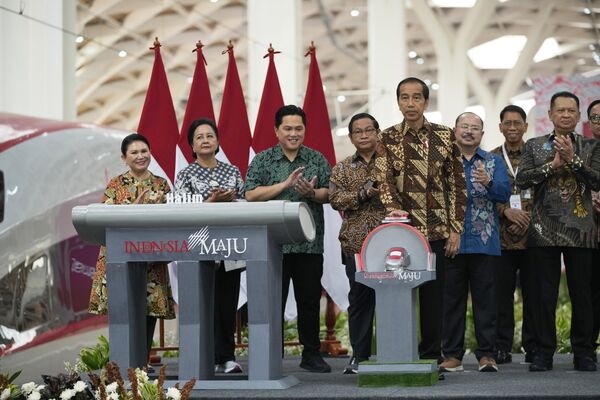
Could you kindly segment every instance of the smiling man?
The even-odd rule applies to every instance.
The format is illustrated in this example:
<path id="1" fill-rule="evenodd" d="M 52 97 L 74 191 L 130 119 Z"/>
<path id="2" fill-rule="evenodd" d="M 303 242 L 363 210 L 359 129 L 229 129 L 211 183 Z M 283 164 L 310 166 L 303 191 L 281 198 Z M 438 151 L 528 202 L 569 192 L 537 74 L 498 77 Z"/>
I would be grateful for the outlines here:
<path id="1" fill-rule="evenodd" d="M 533 336 L 533 311 L 531 307 L 529 283 L 532 278 L 532 267 L 527 256 L 527 233 L 530 226 L 530 215 L 533 193 L 532 189 L 520 190 L 515 184 L 514 179 L 519 169 L 519 163 L 524 150 L 523 136 L 527 130 L 526 113 L 521 107 L 514 105 L 507 105 L 500 113 L 500 121 L 499 128 L 505 139 L 504 143 L 491 152 L 501 156 L 509 173 L 509 179 L 511 187 L 511 200 L 497 206 L 500 219 L 500 236 L 502 252 L 500 260 L 496 267 L 496 289 L 497 307 L 496 338 L 497 356 L 496 360 L 498 364 L 509 363 L 513 360 L 511 352 L 515 327 L 514 310 L 514 294 L 517 282 L 520 282 L 523 300 L 522 344 L 526 354 L 526 362 L 532 362 L 535 348 L 535 342 Z"/>
<path id="2" fill-rule="evenodd" d="M 419 292 L 421 339 L 419 350 L 420 358 L 440 360 L 442 298 L 445 264 L 450 263 L 458 250 L 463 224 L 466 195 L 466 186 L 462 162 L 451 128 L 428 122 L 423 115 L 428 105 L 429 89 L 423 81 L 413 76 L 399 82 L 396 90 L 398 106 L 404 118 L 403 122 L 386 129 L 379 134 L 380 142 L 377 147 L 376 168 L 381 200 L 390 216 L 398 216 L 408 213 L 413 225 L 429 242 L 431 249 L 436 255 L 436 279 L 421 286 Z"/>
<path id="3" fill-rule="evenodd" d="M 484 133 L 482 119 L 474 113 L 466 112 L 456 118 L 455 131 L 456 141 L 461 151 L 467 185 L 468 196 L 465 217 L 464 230 L 461 236 L 459 251 L 453 263 L 447 267 L 444 295 L 442 349 L 445 360 L 440 366 L 441 371 L 451 372 L 463 370 L 462 359 L 464 352 L 464 344 L 467 298 L 469 291 L 472 299 L 474 321 L 477 343 L 475 354 L 479 362 L 479 372 L 497 372 L 495 348 L 495 331 L 496 307 L 494 285 L 494 269 L 501 253 L 499 233 L 499 219 L 496 206 L 509 200 L 510 190 L 507 171 L 499 155 L 483 151 L 479 146 Z"/>
<path id="4" fill-rule="evenodd" d="M 600 189 L 600 146 L 598 141 L 585 138 L 573 131 L 580 119 L 579 98 L 571 92 L 558 92 L 552 96 L 548 115 L 554 127 L 553 133 L 527 140 L 516 179 L 517 186 L 522 189 L 533 189 L 535 193 L 531 215 L 531 226 L 528 237 L 529 255 L 536 266 L 531 286 L 534 293 L 536 352 L 530 371 L 547 371 L 553 369 L 553 355 L 557 347 L 555 318 L 561 266 L 561 253 L 565 261 L 567 281 L 572 307 L 571 330 L 570 338 L 574 356 L 574 368 L 581 371 L 596 371 L 597 367 L 593 358 L 594 345 L 592 314 L 591 286 L 593 249 L 597 247 L 597 234 L 593 216 L 592 191 Z"/>
<path id="5" fill-rule="evenodd" d="M 365 113 L 353 115 L 349 123 L 349 139 L 356 149 L 356 152 L 339 163 L 333 168 L 330 183 L 329 196 L 332 207 L 343 212 L 344 217 L 339 237 L 343 249 L 346 272 L 350 285 L 348 315 L 349 332 L 353 355 L 344 371 L 345 374 L 356 374 L 359 363 L 370 359 L 373 331 L 373 320 L 375 312 L 375 293 L 373 289 L 355 281 L 356 267 L 354 255 L 360 253 L 363 242 L 369 233 L 381 223 L 385 216 L 385 210 L 379 198 L 379 194 L 375 180 L 375 150 L 379 125 L 372 115 Z"/>
<path id="6" fill-rule="evenodd" d="M 324 220 L 322 204 L 328 202 L 328 190 L 330 175 L 330 167 L 323 154 L 302 145 L 305 136 L 306 116 L 302 109 L 294 105 L 287 105 L 280 108 L 275 114 L 275 133 L 280 143 L 256 155 L 248 169 L 245 188 L 245 197 L 247 201 L 287 200 L 304 202 L 309 206 L 316 224 L 316 236 L 314 241 L 283 245 L 282 275 L 283 279 L 282 313 L 287 298 L 290 280 L 293 282 L 298 314 L 297 324 L 300 343 L 304 346 L 300 367 L 312 372 L 330 372 L 331 368 L 320 355 L 320 316 L 321 278 L 323 271 L 323 246 Z"/>

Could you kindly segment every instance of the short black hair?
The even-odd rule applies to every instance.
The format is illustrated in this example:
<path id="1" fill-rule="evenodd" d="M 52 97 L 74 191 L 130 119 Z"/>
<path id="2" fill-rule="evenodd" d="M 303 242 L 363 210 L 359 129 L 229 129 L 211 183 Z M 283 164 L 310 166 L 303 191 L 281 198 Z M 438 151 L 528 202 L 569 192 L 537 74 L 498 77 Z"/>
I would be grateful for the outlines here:
<path id="1" fill-rule="evenodd" d="M 130 134 L 124 138 L 121 144 L 121 152 L 123 156 L 125 156 L 128 148 L 133 142 L 140 141 L 146 144 L 150 150 L 150 145 L 148 139 L 142 135 L 141 135 L 137 133 L 133 133 L 131 134 Z"/>
<path id="2" fill-rule="evenodd" d="M 470 114 L 476 117 L 480 120 L 482 125 L 482 130 L 484 126 L 484 122 L 483 120 L 480 116 L 473 112 L 469 111 L 466 111 L 458 115 L 455 121 L 455 128 L 458 124 L 458 122 L 461 117 L 467 114 Z"/>
<path id="3" fill-rule="evenodd" d="M 193 148 L 194 133 L 197 128 L 202 125 L 207 125 L 211 127 L 214 132 L 218 143 L 218 129 L 216 123 L 212 119 L 208 118 L 200 118 L 191 122 L 188 128 L 187 134 L 189 146 Z M 195 153 L 192 149 L 192 154 L 193 158 L 197 158 Z M 216 149 L 215 154 L 219 152 L 219 147 L 218 144 Z"/>
<path id="4" fill-rule="evenodd" d="M 397 100 L 400 96 L 400 88 L 403 84 L 410 83 L 417 83 L 421 84 L 423 90 L 422 91 L 425 100 L 429 100 L 429 89 L 426 83 L 420 79 L 415 77 L 409 77 L 404 79 L 397 85 L 396 94 Z"/>
<path id="5" fill-rule="evenodd" d="M 595 105 L 600 104 L 600 99 L 595 99 L 597 100 L 592 101 L 589 105 L 587 109 L 587 115 L 588 119 L 589 119 L 591 112 L 591 110 Z"/>
<path id="6" fill-rule="evenodd" d="M 282 121 L 285 116 L 292 116 L 296 115 L 301 117 L 304 126 L 306 127 L 306 115 L 302 108 L 295 105 L 284 105 L 278 109 L 275 115 L 275 127 L 276 129 L 281 125 Z"/>
<path id="7" fill-rule="evenodd" d="M 505 106 L 500 113 L 500 122 L 504 121 L 504 117 L 507 112 L 514 112 L 519 113 L 525 123 L 526 121 L 526 114 L 524 110 L 520 107 L 516 105 L 511 105 L 510 105 Z"/>
<path id="8" fill-rule="evenodd" d="M 372 120 L 373 121 L 373 125 L 375 129 L 379 129 L 379 125 L 377 121 L 373 116 L 368 113 L 358 113 L 352 117 L 348 125 L 348 129 L 350 136 L 352 133 L 352 127 L 354 122 L 358 120 L 367 118 Z"/>
<path id="9" fill-rule="evenodd" d="M 551 98 L 550 105 L 550 109 L 554 108 L 555 100 L 560 97 L 565 97 L 574 99 L 577 105 L 578 110 L 580 106 L 579 98 L 574 94 L 574 93 L 566 91 L 562 91 L 554 94 Z"/>

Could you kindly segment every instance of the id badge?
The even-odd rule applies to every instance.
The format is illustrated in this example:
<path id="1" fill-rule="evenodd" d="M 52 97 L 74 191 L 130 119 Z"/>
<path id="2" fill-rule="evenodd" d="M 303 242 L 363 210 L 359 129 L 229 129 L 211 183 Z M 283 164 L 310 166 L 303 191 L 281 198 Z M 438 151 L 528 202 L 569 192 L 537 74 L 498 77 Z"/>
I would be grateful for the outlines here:
<path id="1" fill-rule="evenodd" d="M 511 195 L 510 198 L 510 205 L 511 209 L 517 209 L 521 210 L 522 208 L 521 199 L 520 195 L 516 194 L 517 195 Z"/>
<path id="2" fill-rule="evenodd" d="M 531 190 L 529 189 L 527 189 L 523 191 L 523 198 L 526 199 L 531 199 Z"/>

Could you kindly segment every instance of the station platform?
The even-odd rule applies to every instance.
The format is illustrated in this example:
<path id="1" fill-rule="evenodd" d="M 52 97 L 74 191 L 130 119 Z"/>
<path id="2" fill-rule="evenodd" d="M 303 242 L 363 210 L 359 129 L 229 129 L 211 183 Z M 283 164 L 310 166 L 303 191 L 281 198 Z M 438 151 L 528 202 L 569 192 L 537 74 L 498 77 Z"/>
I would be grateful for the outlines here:
<path id="1" fill-rule="evenodd" d="M 325 358 L 332 368 L 332 372 L 325 374 L 309 373 L 299 367 L 300 357 L 285 357 L 283 366 L 284 375 L 292 375 L 300 380 L 300 384 L 285 390 L 201 390 L 192 394 L 192 399 L 284 399 L 288 400 L 301 399 L 338 399 L 342 400 L 373 399 L 484 399 L 488 400 L 501 399 L 600 399 L 600 372 L 580 372 L 573 369 L 572 356 L 564 354 L 554 356 L 554 370 L 547 372 L 528 372 L 528 365 L 523 364 L 524 355 L 514 354 L 513 363 L 500 365 L 498 373 L 482 373 L 477 370 L 478 365 L 474 355 L 467 355 L 464 359 L 465 372 L 444 373 L 444 379 L 430 387 L 407 387 L 361 388 L 357 387 L 357 376 L 341 374 L 349 358 Z M 168 376 L 176 373 L 176 360 L 165 360 Z M 237 361 L 247 370 L 247 360 L 242 359 Z M 227 379 L 232 379 L 232 375 L 222 376 Z"/>

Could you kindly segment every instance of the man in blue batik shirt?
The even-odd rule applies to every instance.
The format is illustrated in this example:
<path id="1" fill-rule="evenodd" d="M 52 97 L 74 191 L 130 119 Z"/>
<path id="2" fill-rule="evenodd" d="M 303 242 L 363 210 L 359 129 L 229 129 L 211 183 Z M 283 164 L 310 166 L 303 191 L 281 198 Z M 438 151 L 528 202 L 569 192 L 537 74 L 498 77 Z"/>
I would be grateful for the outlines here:
<path id="1" fill-rule="evenodd" d="M 479 372 L 497 372 L 495 357 L 495 325 L 496 311 L 494 285 L 494 268 L 501 251 L 499 233 L 499 219 L 496 204 L 509 202 L 511 191 L 507 170 L 502 160 L 498 155 L 484 151 L 479 147 L 484 132 L 482 119 L 474 113 L 467 112 L 458 116 L 455 126 L 456 142 L 461 151 L 467 186 L 467 204 L 464 229 L 461 237 L 459 251 L 453 262 L 446 266 L 446 279 L 444 290 L 442 341 L 442 349 L 444 360 L 439 369 L 446 372 L 463 371 L 462 358 L 464 354 L 464 342 L 467 298 L 469 289 L 471 290 L 476 338 L 478 343 L 475 354 L 479 362 Z"/>

